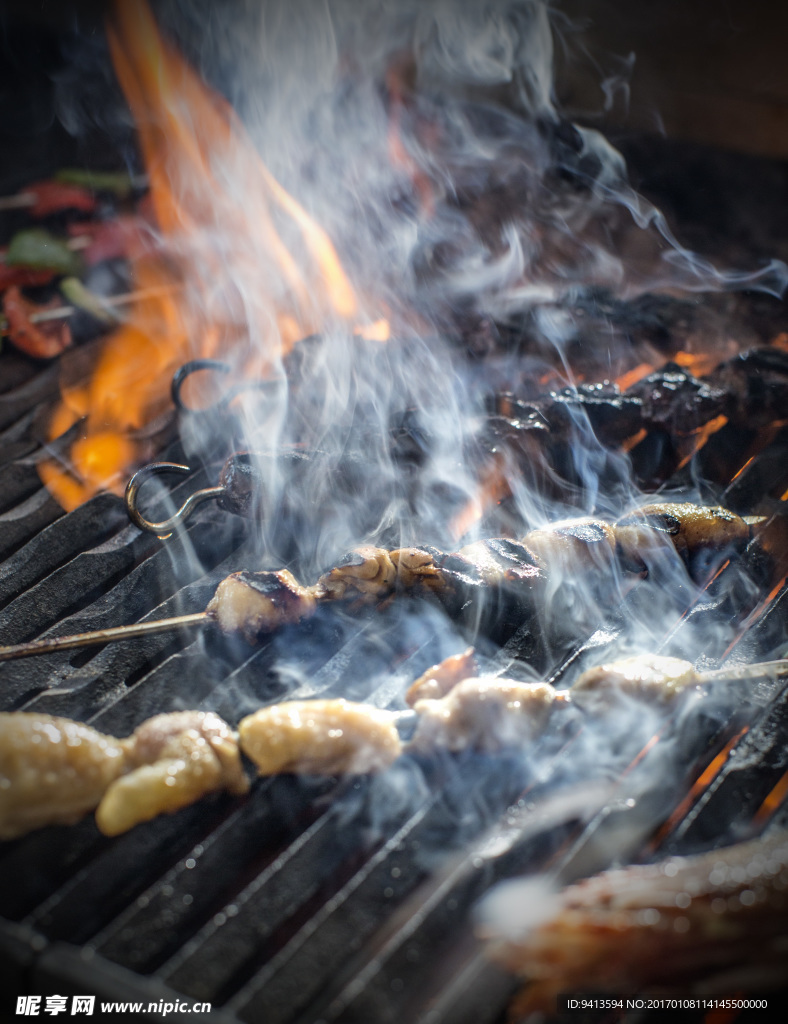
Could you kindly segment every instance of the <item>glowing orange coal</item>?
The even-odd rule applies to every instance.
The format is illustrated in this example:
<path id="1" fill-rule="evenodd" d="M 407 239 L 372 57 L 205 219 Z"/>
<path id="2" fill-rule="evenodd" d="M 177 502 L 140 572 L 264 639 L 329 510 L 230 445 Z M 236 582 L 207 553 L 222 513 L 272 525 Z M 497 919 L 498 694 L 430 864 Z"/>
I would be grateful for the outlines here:
<path id="1" fill-rule="evenodd" d="M 210 90 L 160 35 L 147 4 L 117 1 L 107 31 L 114 67 L 134 117 L 150 184 L 150 202 L 157 241 L 156 251 L 131 258 L 134 287 L 148 295 L 131 306 L 125 325 L 108 338 L 88 384 L 62 386 L 62 402 L 49 425 L 50 442 L 73 427 L 80 435 L 67 451 L 41 465 L 41 477 L 64 508 L 72 509 L 100 489 L 121 493 L 132 467 L 150 454 L 140 434 L 168 405 L 169 382 L 178 366 L 195 357 L 219 355 L 245 377 L 272 374 L 282 356 L 300 339 L 338 320 L 368 339 L 387 340 L 389 326 L 384 320 L 360 327 L 359 302 L 328 235 L 268 171 L 229 104 Z"/>

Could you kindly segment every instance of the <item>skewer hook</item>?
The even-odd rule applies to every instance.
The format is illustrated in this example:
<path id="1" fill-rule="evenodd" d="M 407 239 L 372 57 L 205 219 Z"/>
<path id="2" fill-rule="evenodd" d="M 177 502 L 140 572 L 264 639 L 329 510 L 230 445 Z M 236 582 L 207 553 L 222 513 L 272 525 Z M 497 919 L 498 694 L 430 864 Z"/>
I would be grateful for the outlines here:
<path id="1" fill-rule="evenodd" d="M 174 374 L 171 386 L 171 395 L 173 403 L 179 411 L 190 413 L 205 413 L 209 411 L 217 411 L 228 406 L 239 394 L 249 390 L 269 390 L 281 387 L 286 382 L 284 377 L 266 379 L 262 378 L 249 380 L 231 385 L 226 392 L 210 405 L 203 407 L 195 407 L 188 404 L 182 394 L 182 388 L 188 378 L 194 373 L 210 371 L 217 374 L 230 375 L 234 369 L 227 363 L 217 360 L 206 358 L 191 360 L 182 365 Z"/>
<path id="2" fill-rule="evenodd" d="M 186 474 L 191 472 L 190 467 L 180 464 L 165 462 L 153 462 L 139 469 L 129 480 L 125 493 L 125 502 L 129 517 L 139 528 L 152 533 L 163 540 L 168 538 L 176 528 L 187 520 L 198 505 L 207 500 L 217 499 L 225 493 L 225 487 L 220 485 L 201 489 L 193 493 L 171 517 L 158 522 L 151 521 L 143 516 L 138 507 L 138 496 L 140 488 L 149 477 L 167 472 Z"/>

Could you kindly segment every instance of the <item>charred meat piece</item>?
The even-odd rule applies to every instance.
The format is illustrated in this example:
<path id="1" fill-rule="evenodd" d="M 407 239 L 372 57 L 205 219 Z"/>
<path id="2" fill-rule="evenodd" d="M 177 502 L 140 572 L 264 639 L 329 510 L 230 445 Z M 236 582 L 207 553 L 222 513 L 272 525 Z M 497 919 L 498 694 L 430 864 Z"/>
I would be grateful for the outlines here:
<path id="1" fill-rule="evenodd" d="M 451 617 L 464 622 L 501 641 L 534 614 L 548 579 L 547 573 L 524 543 L 507 539 L 492 539 L 476 542 L 450 554 L 434 551 L 434 559 L 440 574 L 431 589 Z"/>
<path id="2" fill-rule="evenodd" d="M 74 823 L 97 806 L 110 784 L 127 769 L 127 753 L 123 743 L 84 724 L 67 719 L 34 713 L 12 712 L 0 714 L 0 839 L 12 839 L 45 825 Z"/>
<path id="3" fill-rule="evenodd" d="M 613 526 L 603 521 L 586 517 L 562 521 L 528 532 L 523 542 L 542 564 L 552 571 L 576 573 L 591 570 L 606 574 L 612 569 L 616 552 L 616 534 Z"/>
<path id="4" fill-rule="evenodd" d="M 274 572 L 254 572 L 242 571 L 226 577 L 219 585 L 216 592 L 206 608 L 208 614 L 225 634 L 240 634 L 248 643 L 255 643 L 262 634 L 270 632 L 288 623 L 294 623 L 313 614 L 316 600 L 315 588 L 303 587 L 287 569 Z"/>
<path id="5" fill-rule="evenodd" d="M 691 857 L 674 857 L 661 863 L 607 871 L 550 896 L 548 882 L 509 883 L 489 898 L 483 914 L 492 957 L 531 981 L 512 1006 L 512 1019 L 520 1020 L 535 1012 L 555 1012 L 555 997 L 559 992 L 673 993 L 737 994 L 763 991 L 783 985 L 788 964 L 788 835 L 784 833 Z"/>
<path id="6" fill-rule="evenodd" d="M 114 836 L 163 813 L 171 813 L 191 804 L 205 795 L 224 789 L 234 794 L 244 794 L 248 789 L 248 782 L 242 768 L 237 742 L 227 724 L 214 713 L 186 711 L 159 715 L 147 720 L 128 738 L 120 742 L 126 753 L 128 772 L 110 783 L 96 811 L 96 824 L 105 835 Z"/>
<path id="7" fill-rule="evenodd" d="M 566 701 L 551 685 L 543 682 L 528 683 L 497 677 L 464 678 L 446 696 L 436 699 L 420 699 L 413 706 L 419 717 L 416 730 L 410 745 L 415 751 L 428 752 L 440 747 L 455 752 L 470 748 L 487 753 L 494 753 L 510 747 L 517 747 L 539 735 L 556 705 Z"/>
<path id="8" fill-rule="evenodd" d="M 521 397 L 503 392 L 492 397 L 488 406 L 490 414 L 480 441 L 486 451 L 506 449 L 537 487 L 562 493 L 554 474 L 572 476 L 571 458 L 567 463 L 567 449 L 578 436 L 594 436 L 603 446 L 616 447 L 647 437 L 653 450 L 642 452 L 635 468 L 647 482 L 670 475 L 693 450 L 687 446 L 704 426 L 718 419 L 744 431 L 756 431 L 784 418 L 788 397 L 788 354 L 776 347 L 752 349 L 722 364 L 705 378 L 696 378 L 680 366 L 670 363 L 622 392 L 614 382 L 606 381 L 553 390 L 546 398 Z M 740 464 L 726 469 L 724 477 L 727 481 Z"/>
<path id="9" fill-rule="evenodd" d="M 287 772 L 327 775 L 374 772 L 388 767 L 401 753 L 401 741 L 395 724 L 396 718 L 391 713 L 371 706 L 338 699 L 284 702 L 262 709 L 242 720 L 238 728 L 242 751 L 256 764 L 260 775 L 270 775 Z"/>
<path id="10" fill-rule="evenodd" d="M 690 503 L 664 503 L 647 505 L 634 511 L 617 522 L 615 529 L 616 544 L 622 564 L 636 571 L 646 570 L 650 560 L 668 539 L 693 574 L 698 576 L 707 569 L 713 558 L 719 559 L 745 547 L 751 536 L 751 528 L 748 522 L 736 514 L 719 506 L 706 507 Z"/>
<path id="11" fill-rule="evenodd" d="M 733 423 L 752 429 L 759 429 L 785 417 L 788 382 L 788 353 L 776 347 L 762 347 L 744 352 L 717 367 L 707 380 L 728 396 L 726 413 Z"/>
<path id="12" fill-rule="evenodd" d="M 298 474 L 316 458 L 326 458 L 322 453 L 284 450 L 275 454 L 257 451 L 237 451 L 226 460 L 221 470 L 218 483 L 224 490 L 218 501 L 219 505 L 226 510 L 243 517 L 267 521 L 276 513 L 269 496 L 271 490 L 270 481 L 274 476 L 284 474 L 290 487 L 298 487 Z"/>
<path id="13" fill-rule="evenodd" d="M 658 428 L 675 435 L 687 435 L 718 415 L 728 415 L 732 410 L 731 394 L 712 377 L 708 379 L 696 378 L 675 364 L 668 364 L 659 371 L 640 380 L 626 394 L 640 402 L 642 420 L 639 426 L 649 429 Z"/>

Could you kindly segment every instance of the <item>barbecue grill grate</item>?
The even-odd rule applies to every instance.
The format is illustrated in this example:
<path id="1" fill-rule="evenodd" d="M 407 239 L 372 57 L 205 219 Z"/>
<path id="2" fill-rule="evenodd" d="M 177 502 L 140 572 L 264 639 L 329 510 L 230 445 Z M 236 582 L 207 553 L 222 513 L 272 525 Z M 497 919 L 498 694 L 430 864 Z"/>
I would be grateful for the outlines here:
<path id="1" fill-rule="evenodd" d="M 0 848 L 0 938 L 8 992 L 94 993 L 107 999 L 211 1001 L 218 1020 L 302 1024 L 316 1020 L 493 1022 L 499 1019 L 515 983 L 484 959 L 468 925 L 470 907 L 498 879 L 551 866 L 566 882 L 606 866 L 612 854 L 629 860 L 698 849 L 751 834 L 780 809 L 779 784 L 788 767 L 786 692 L 781 684 L 763 682 L 732 718 L 693 716 L 668 751 L 661 737 L 638 736 L 622 746 L 615 775 L 578 789 L 573 758 L 583 738 L 572 732 L 546 741 L 527 762 L 507 757 L 403 761 L 383 778 L 334 781 L 282 777 L 259 782 L 244 802 L 220 795 L 108 841 L 91 822 L 41 831 Z M 167 546 L 129 525 L 120 499 L 102 494 L 64 515 L 39 484 L 34 462 L 41 453 L 37 430 L 57 392 L 58 367 L 39 368 L 6 351 L 0 402 L 0 644 L 202 610 L 220 578 L 249 565 L 253 550 L 243 523 L 205 506 Z M 287 632 L 251 655 L 214 638 L 166 636 L 0 664 L 2 708 L 74 716 L 110 733 L 125 734 L 152 714 L 181 707 L 211 708 L 233 723 L 250 709 L 279 697 L 344 696 L 395 706 L 406 684 L 445 653 L 452 640 L 424 608 L 390 608 L 371 620 L 349 620 L 332 610 L 299 629 L 297 650 Z M 691 610 L 677 607 L 675 627 L 663 640 L 679 651 L 704 622 L 727 625 L 732 657 L 749 661 L 773 654 L 786 637 L 788 589 L 782 585 L 765 604 L 741 608 L 724 599 L 735 564 Z M 785 429 L 736 476 L 719 500 L 747 513 L 759 502 L 780 512 L 788 484 Z M 556 679 L 625 630 L 625 607 L 553 669 Z M 530 657 L 535 639 L 524 629 L 498 653 L 494 668 L 504 672 Z M 174 492 L 175 500 L 210 481 L 210 468 L 184 481 Z M 700 472 L 728 442 L 715 436 L 700 454 Z M 670 785 L 652 783 L 667 755 L 675 763 Z M 701 792 L 692 787 L 711 764 L 717 769 Z M 183 456 L 176 440 L 161 455 L 174 462 Z M 679 805 L 684 811 L 667 832 L 659 830 Z M 679 484 L 698 469 L 698 460 L 678 473 Z"/>

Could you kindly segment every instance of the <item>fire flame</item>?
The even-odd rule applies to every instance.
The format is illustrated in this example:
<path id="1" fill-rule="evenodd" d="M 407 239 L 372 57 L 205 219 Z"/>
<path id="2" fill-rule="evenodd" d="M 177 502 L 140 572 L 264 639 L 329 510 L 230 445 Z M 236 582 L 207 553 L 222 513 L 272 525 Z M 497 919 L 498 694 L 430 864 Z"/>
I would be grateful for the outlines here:
<path id="1" fill-rule="evenodd" d="M 280 359 L 301 339 L 336 321 L 363 337 L 385 341 L 390 331 L 386 320 L 360 324 L 359 301 L 328 235 L 269 172 L 229 103 L 209 89 L 159 33 L 146 3 L 128 4 L 118 1 L 106 30 L 114 66 L 135 120 L 150 184 L 150 203 L 158 239 L 156 250 L 130 258 L 135 289 L 159 288 L 157 294 L 133 304 L 125 324 L 106 340 L 89 383 L 61 387 L 62 401 L 49 426 L 50 443 L 74 427 L 80 433 L 65 457 L 52 457 L 40 466 L 41 478 L 59 502 L 69 511 L 103 488 L 121 494 L 130 468 L 152 454 L 139 432 L 168 408 L 169 383 L 175 370 L 188 359 L 219 355 L 245 377 L 271 375 Z"/>

